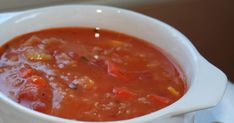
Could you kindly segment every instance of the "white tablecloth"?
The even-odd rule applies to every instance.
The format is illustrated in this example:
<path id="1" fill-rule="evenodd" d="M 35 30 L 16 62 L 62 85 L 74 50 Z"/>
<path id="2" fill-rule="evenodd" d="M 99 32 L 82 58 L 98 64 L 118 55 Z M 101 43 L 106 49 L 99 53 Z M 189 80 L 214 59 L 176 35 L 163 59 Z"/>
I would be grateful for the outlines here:
<path id="1" fill-rule="evenodd" d="M 229 82 L 224 96 L 222 100 L 218 105 L 213 108 L 208 109 L 196 112 L 195 117 L 195 123 L 234 123 L 234 86 L 233 84 Z"/>

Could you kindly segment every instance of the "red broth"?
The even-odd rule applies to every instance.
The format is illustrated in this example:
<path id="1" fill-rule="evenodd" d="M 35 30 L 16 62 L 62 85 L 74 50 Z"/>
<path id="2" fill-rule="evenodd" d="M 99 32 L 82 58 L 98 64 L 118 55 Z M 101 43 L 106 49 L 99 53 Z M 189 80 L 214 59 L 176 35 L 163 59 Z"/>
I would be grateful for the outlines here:
<path id="1" fill-rule="evenodd" d="M 49 29 L 22 35 L 17 37 L 3 45 L 0 49 L 0 91 L 21 105 L 40 112 L 64 118 L 85 121 L 112 121 L 128 119 L 144 115 L 161 109 L 173 103 L 183 96 L 186 90 L 186 82 L 182 71 L 177 64 L 155 46 L 137 38 L 120 33 L 97 28 L 98 29 L 84 28 L 57 28 L 55 29 Z"/>

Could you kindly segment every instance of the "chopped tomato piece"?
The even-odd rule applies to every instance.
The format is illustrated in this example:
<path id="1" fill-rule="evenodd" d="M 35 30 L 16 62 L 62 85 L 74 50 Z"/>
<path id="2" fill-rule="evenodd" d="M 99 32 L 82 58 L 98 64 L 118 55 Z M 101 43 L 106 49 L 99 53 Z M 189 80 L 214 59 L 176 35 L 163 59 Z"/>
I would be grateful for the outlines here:
<path id="1" fill-rule="evenodd" d="M 22 68 L 21 70 L 20 68 L 20 73 L 19 73 L 21 77 L 26 78 L 32 76 L 33 72 L 33 70 L 29 68 Z"/>
<path id="2" fill-rule="evenodd" d="M 35 87 L 35 85 L 27 83 L 25 86 L 26 87 L 21 88 L 19 92 L 18 97 L 19 102 L 21 102 L 23 100 L 27 100 L 32 101 L 36 100 L 39 92 L 37 91 L 39 91 L 37 87 Z"/>
<path id="3" fill-rule="evenodd" d="M 40 101 L 45 102 L 50 100 L 51 98 L 50 88 L 47 84 L 46 82 L 42 77 L 38 76 L 32 76 L 32 77 L 28 79 L 24 85 L 24 86 L 21 87 L 18 93 L 17 100 L 18 98 L 19 103 L 26 101 Z M 35 104 L 35 108 L 39 108 L 37 109 L 41 111 L 43 111 L 44 110 L 40 110 L 39 104 Z M 32 107 L 33 108 L 34 110 L 34 107 Z"/>
<path id="4" fill-rule="evenodd" d="M 27 80 L 27 82 L 24 87 L 20 89 L 19 94 L 19 95 L 18 99 L 21 100 L 30 100 L 32 101 L 37 99 L 39 94 L 39 90 L 42 89 L 44 89 L 46 86 L 46 82 L 42 77 L 38 76 L 32 76 L 31 78 Z"/>
<path id="5" fill-rule="evenodd" d="M 157 95 L 151 94 L 153 95 L 147 95 L 147 98 L 153 103 L 157 104 L 161 104 L 165 105 L 170 103 L 170 99 L 168 99 L 168 98 Z"/>
<path id="6" fill-rule="evenodd" d="M 133 92 L 126 88 L 115 88 L 114 87 L 113 92 L 117 97 L 126 99 L 129 98 L 134 97 L 135 94 Z"/>
<path id="7" fill-rule="evenodd" d="M 108 69 L 107 67 L 108 74 L 112 76 L 120 79 L 126 81 L 130 80 L 129 79 L 125 73 L 121 71 L 121 69 L 115 65 L 115 64 L 110 62 L 110 60 L 107 61 L 107 65 Z"/>
<path id="8" fill-rule="evenodd" d="M 46 86 L 46 82 L 42 77 L 38 76 L 32 76 L 29 80 L 29 82 L 36 85 L 40 88 L 42 88 Z"/>

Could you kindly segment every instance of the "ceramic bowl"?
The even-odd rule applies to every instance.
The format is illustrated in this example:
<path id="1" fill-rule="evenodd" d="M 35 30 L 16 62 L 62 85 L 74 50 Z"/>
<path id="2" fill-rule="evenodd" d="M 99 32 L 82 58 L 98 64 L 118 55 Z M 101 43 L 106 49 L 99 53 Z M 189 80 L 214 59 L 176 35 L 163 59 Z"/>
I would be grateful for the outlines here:
<path id="1" fill-rule="evenodd" d="M 27 11 L 20 12 L 16 15 L 4 20 L 0 24 L 0 43 L 2 44 L 19 35 L 30 32 L 49 28 L 62 27 L 97 27 L 111 30 L 124 33 L 130 35 L 146 40 L 156 45 L 162 49 L 176 60 L 183 70 L 186 76 L 188 85 L 188 90 L 184 96 L 176 102 L 158 111 L 139 117 L 121 121 L 115 121 L 111 123 L 154 123 L 160 119 L 169 118 L 173 116 L 207 108 L 214 106 L 219 102 L 223 95 L 226 87 L 227 79 L 224 73 L 210 63 L 203 57 L 199 53 L 189 40 L 181 33 L 172 27 L 165 23 L 138 13 L 118 8 L 92 5 L 67 5 L 63 6 L 60 6 L 36 9 Z M 60 118 L 44 114 L 31 110 L 20 105 L 10 99 L 1 93 L 0 94 L 0 117 L 2 117 L 4 123 L 80 123 L 84 123 L 84 122 L 65 119 Z"/>

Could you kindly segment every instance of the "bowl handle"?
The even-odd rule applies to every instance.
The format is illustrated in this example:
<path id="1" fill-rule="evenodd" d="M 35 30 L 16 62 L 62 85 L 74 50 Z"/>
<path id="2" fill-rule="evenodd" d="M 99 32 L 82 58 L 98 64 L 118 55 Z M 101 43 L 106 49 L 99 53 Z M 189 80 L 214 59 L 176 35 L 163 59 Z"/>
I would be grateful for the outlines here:
<path id="1" fill-rule="evenodd" d="M 220 70 L 210 63 L 204 58 L 201 55 L 199 62 L 199 67 L 197 72 L 195 76 L 196 76 L 194 81 L 191 85 L 187 93 L 180 100 L 173 104 L 173 107 L 176 109 L 172 111 L 171 115 L 175 115 L 182 114 L 194 111 L 212 107 L 216 105 L 222 98 L 226 88 L 227 82 L 227 78 L 225 74 Z"/>

